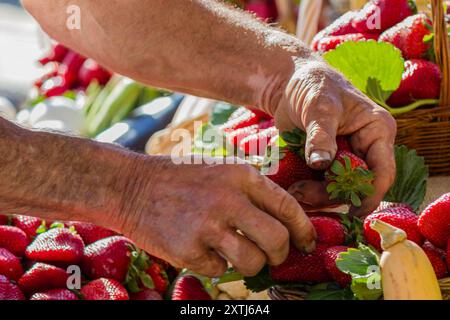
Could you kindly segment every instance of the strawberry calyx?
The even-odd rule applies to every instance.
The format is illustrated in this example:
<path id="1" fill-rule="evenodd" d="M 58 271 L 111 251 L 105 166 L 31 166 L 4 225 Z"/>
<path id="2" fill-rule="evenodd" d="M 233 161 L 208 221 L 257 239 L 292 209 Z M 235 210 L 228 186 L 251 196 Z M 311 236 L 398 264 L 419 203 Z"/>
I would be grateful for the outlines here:
<path id="1" fill-rule="evenodd" d="M 374 175 L 371 171 L 360 166 L 353 167 L 349 156 L 346 155 L 342 156 L 343 164 L 340 160 L 335 160 L 325 175 L 326 178 L 329 182 L 327 186 L 327 191 L 330 195 L 330 199 L 334 200 L 335 199 L 349 203 L 357 207 L 361 207 L 361 199 L 374 194 L 375 189 L 372 183 L 374 179 Z"/>
<path id="2" fill-rule="evenodd" d="M 151 261 L 149 257 L 144 250 L 138 250 L 137 248 L 130 246 L 131 258 L 130 265 L 125 280 L 124 284 L 130 292 L 135 293 L 141 292 L 143 289 L 142 287 L 150 289 L 154 289 L 155 287 L 152 277 L 145 271 L 151 266 Z"/>
<path id="3" fill-rule="evenodd" d="M 305 159 L 305 151 L 306 137 L 307 139 L 306 133 L 299 129 L 300 128 L 296 128 L 289 132 L 288 131 L 281 133 L 281 137 L 286 144 L 286 148 L 300 156 L 303 159 Z"/>
<path id="4" fill-rule="evenodd" d="M 408 0 L 408 4 L 411 10 L 413 15 L 418 13 L 418 8 L 416 2 L 413 0 Z"/>

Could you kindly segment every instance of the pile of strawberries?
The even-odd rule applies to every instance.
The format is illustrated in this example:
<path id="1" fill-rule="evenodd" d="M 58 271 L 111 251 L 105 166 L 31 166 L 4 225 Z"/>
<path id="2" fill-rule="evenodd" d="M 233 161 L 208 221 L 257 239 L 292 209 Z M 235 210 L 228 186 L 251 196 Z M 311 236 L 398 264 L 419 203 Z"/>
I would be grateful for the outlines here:
<path id="1" fill-rule="evenodd" d="M 39 95 L 46 97 L 61 96 L 69 90 L 85 90 L 91 82 L 95 81 L 100 85 L 106 84 L 112 76 L 112 74 L 92 59 L 88 59 L 56 42 L 44 57 L 39 60 L 40 64 L 46 68 L 43 76 L 35 82 L 34 86 L 38 89 Z"/>
<path id="2" fill-rule="evenodd" d="M 353 11 L 347 13 L 316 35 L 312 44 L 312 50 L 323 53 L 333 50 L 343 43 L 349 41 L 367 41 L 372 40 L 392 44 L 400 50 L 405 61 L 405 69 L 400 86 L 391 96 L 387 102 L 390 107 L 400 107 L 408 105 L 418 100 L 438 99 L 440 95 L 440 89 L 442 77 L 439 67 L 434 62 L 432 21 L 423 13 L 417 13 L 417 8 L 413 0 L 371 0 L 359 11 Z M 376 17 L 379 13 L 379 26 Z"/>
<path id="3" fill-rule="evenodd" d="M 162 300 L 169 288 L 170 282 L 176 275 L 176 271 L 165 262 L 149 255 L 138 249 L 132 241 L 109 230 L 88 223 L 76 222 L 55 222 L 50 225 L 35 217 L 15 215 L 0 215 L 0 300 L 110 300 Z"/>

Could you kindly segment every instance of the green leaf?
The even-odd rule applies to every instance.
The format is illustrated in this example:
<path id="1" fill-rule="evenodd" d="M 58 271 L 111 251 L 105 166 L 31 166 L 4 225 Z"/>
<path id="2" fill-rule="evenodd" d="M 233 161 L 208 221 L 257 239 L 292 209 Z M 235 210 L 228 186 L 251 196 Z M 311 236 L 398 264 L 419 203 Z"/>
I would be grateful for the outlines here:
<path id="1" fill-rule="evenodd" d="M 384 201 L 409 204 L 414 210 L 418 211 L 425 198 L 427 184 L 427 180 L 429 175 L 427 166 L 423 157 L 418 156 L 415 150 L 410 150 L 405 146 L 395 146 L 395 156 L 397 168 L 397 175 L 394 184 L 387 193 L 384 199 Z"/>
<path id="2" fill-rule="evenodd" d="M 360 207 L 362 203 L 361 204 L 361 199 L 359 197 L 355 192 L 351 192 L 351 201 L 353 205 L 353 206 L 358 207 Z"/>
<path id="3" fill-rule="evenodd" d="M 203 126 L 198 133 L 194 140 L 194 146 L 192 152 L 195 154 L 214 157 L 226 157 L 228 154 L 228 150 L 233 150 L 233 148 L 227 145 L 226 140 L 221 132 L 216 127 L 209 123 Z"/>
<path id="4" fill-rule="evenodd" d="M 360 244 L 358 249 L 351 248 L 346 252 L 341 253 L 336 261 L 336 266 L 343 272 L 352 276 L 352 280 L 351 289 L 357 299 L 362 300 L 375 300 L 381 297 L 382 293 L 381 282 L 381 277 L 379 265 L 379 255 L 371 248 L 362 244 Z"/>
<path id="5" fill-rule="evenodd" d="M 332 162 L 331 170 L 332 172 L 339 176 L 341 176 L 345 175 L 346 171 L 344 167 L 341 163 L 341 162 L 336 160 Z"/>
<path id="6" fill-rule="evenodd" d="M 139 278 L 142 283 L 145 287 L 150 289 L 154 289 L 154 283 L 150 275 L 149 275 L 145 272 L 140 272 L 139 274 Z"/>
<path id="7" fill-rule="evenodd" d="M 389 98 L 392 95 L 393 91 L 385 91 L 381 86 L 381 81 L 377 79 L 370 77 L 368 80 L 366 88 L 366 94 L 374 101 L 378 103 L 378 104 L 386 107 L 385 103 Z"/>
<path id="8" fill-rule="evenodd" d="M 325 283 L 312 287 L 310 292 L 308 294 L 306 300 L 354 300 L 354 296 L 351 290 L 347 288 L 343 290 L 338 284 L 334 283 Z"/>
<path id="9" fill-rule="evenodd" d="M 225 123 L 230 117 L 233 112 L 236 111 L 237 107 L 223 102 L 218 102 L 213 108 L 211 116 L 211 123 L 214 125 L 220 125 Z"/>
<path id="10" fill-rule="evenodd" d="M 213 280 L 213 284 L 215 285 L 225 283 L 232 282 L 236 281 L 243 280 L 243 275 L 235 271 L 233 270 L 235 269 L 230 268 L 225 274 L 218 278 L 214 278 Z"/>
<path id="11" fill-rule="evenodd" d="M 373 41 L 355 42 L 350 41 L 342 44 L 334 50 L 327 52 L 324 56 L 325 60 L 332 66 L 341 72 L 359 89 L 368 95 L 367 89 L 379 91 L 384 99 L 389 92 L 393 92 L 399 87 L 404 69 L 404 61 L 400 51 L 391 44 Z M 379 88 L 372 88 L 376 80 Z M 368 83 L 370 78 L 374 79 L 372 80 Z"/>
<path id="12" fill-rule="evenodd" d="M 269 270 L 269 266 L 266 265 L 256 276 L 252 277 L 246 277 L 244 278 L 244 282 L 245 284 L 248 289 L 254 292 L 260 292 L 266 290 L 271 287 L 277 284 L 276 282 L 271 279 Z"/>

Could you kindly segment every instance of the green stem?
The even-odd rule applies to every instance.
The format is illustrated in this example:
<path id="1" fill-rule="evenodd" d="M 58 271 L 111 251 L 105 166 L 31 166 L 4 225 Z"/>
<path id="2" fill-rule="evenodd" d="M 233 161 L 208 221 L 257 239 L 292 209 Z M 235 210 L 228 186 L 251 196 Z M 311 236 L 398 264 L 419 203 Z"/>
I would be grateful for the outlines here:
<path id="1" fill-rule="evenodd" d="M 407 106 L 406 106 L 399 108 L 393 108 L 386 106 L 388 105 L 382 106 L 384 107 L 393 115 L 398 115 L 412 111 L 422 106 L 427 105 L 435 105 L 439 103 L 439 100 L 435 99 L 426 99 L 424 100 L 419 100 Z"/>

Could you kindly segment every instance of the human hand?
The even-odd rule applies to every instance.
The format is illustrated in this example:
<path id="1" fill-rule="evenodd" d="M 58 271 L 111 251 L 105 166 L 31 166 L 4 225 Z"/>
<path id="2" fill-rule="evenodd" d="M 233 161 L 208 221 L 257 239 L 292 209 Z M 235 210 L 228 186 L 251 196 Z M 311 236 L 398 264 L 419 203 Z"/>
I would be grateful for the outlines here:
<path id="1" fill-rule="evenodd" d="M 305 154 L 308 164 L 314 169 L 319 169 L 323 170 L 329 167 L 337 152 L 336 136 L 351 135 L 351 144 L 355 154 L 365 160 L 375 176 L 374 184 L 376 191 L 374 195 L 365 199 L 360 208 L 351 208 L 351 213 L 358 215 L 364 215 L 373 211 L 378 205 L 394 181 L 396 169 L 393 149 L 396 133 L 396 122 L 387 111 L 373 102 L 353 86 L 339 73 L 320 60 L 296 60 L 294 73 L 285 82 L 285 86 L 278 86 L 283 92 L 273 92 L 274 96 L 280 97 L 273 113 L 280 131 L 289 130 L 296 126 L 306 131 L 307 139 Z M 307 204 L 313 207 L 323 207 L 331 204 L 325 189 L 325 184 L 311 181 L 302 181 L 290 188 L 296 199 L 307 199 Z"/>
<path id="2" fill-rule="evenodd" d="M 151 254 L 166 260 L 177 267 L 183 267 L 210 277 L 222 275 L 227 269 L 226 260 L 233 264 L 235 269 L 245 275 L 251 276 L 259 272 L 266 263 L 273 265 L 281 264 L 287 257 L 290 241 L 301 250 L 309 252 L 315 249 L 315 232 L 313 226 L 296 200 L 290 195 L 252 167 L 246 164 L 220 165 L 193 164 L 174 165 L 169 157 L 156 158 L 150 157 L 143 157 L 140 164 L 127 179 L 128 188 L 124 193 L 124 206 L 111 219 L 117 227 L 116 229 L 135 241 L 137 245 Z"/>

